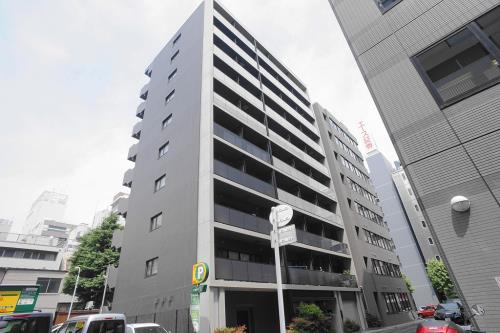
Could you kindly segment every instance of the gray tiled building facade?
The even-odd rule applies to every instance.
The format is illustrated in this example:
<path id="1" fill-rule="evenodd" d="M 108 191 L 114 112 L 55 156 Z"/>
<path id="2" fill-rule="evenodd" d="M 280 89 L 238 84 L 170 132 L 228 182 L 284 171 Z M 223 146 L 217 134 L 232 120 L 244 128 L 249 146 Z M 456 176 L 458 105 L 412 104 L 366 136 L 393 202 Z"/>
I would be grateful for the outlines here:
<path id="1" fill-rule="evenodd" d="M 202 261 L 209 265 L 208 291 L 201 296 L 201 333 L 213 332 L 215 328 L 245 324 L 249 333 L 278 332 L 278 318 L 274 258 L 270 244 L 268 215 L 272 206 L 285 203 L 293 207 L 294 215 L 291 222 L 296 226 L 298 242 L 281 249 L 286 319 L 289 324 L 300 302 L 314 302 L 334 318 L 335 331 L 343 333 L 342 322 L 350 318 L 365 327 L 362 294 L 357 282 L 343 215 L 327 162 L 319 129 L 305 86 L 274 57 L 218 3 L 208 0 L 200 5 L 156 57 L 146 71 L 149 81 L 141 90 L 140 97 L 144 100 L 137 109 L 138 123 L 134 126 L 132 135 L 139 141 L 130 148 L 128 159 L 136 164 L 125 173 L 123 184 L 132 188 L 127 204 L 119 212 L 126 217 L 112 311 L 124 312 L 130 322 L 158 322 L 172 332 L 192 332 L 189 315 L 192 264 Z"/>
<path id="2" fill-rule="evenodd" d="M 457 290 L 467 310 L 474 304 L 483 304 L 487 315 L 475 319 L 479 327 L 490 332 L 500 332 L 500 287 L 494 279 L 500 276 L 500 229 L 498 225 L 500 218 L 500 87 L 499 83 L 500 35 L 500 2 L 496 0 L 378 0 L 330 0 L 331 5 L 349 43 L 396 149 L 405 172 L 412 184 L 421 207 L 429 222 L 429 228 L 457 286 Z M 451 210 L 450 199 L 458 195 L 466 196 L 472 205 L 468 212 L 460 213 Z"/>
<path id="3" fill-rule="evenodd" d="M 348 238 L 358 281 L 363 291 L 366 312 L 381 319 L 385 326 L 399 324 L 413 319 L 413 305 L 401 273 L 395 249 L 376 191 L 357 145 L 357 141 L 351 132 L 327 110 L 317 103 L 313 106 L 325 149 L 326 156 L 336 191 L 345 226 L 345 232 Z"/>
<path id="4" fill-rule="evenodd" d="M 376 149 L 368 152 L 366 159 L 379 200 L 381 206 L 385 213 L 385 219 L 388 224 L 395 246 L 395 251 L 401 263 L 401 270 L 410 280 L 415 290 L 413 297 L 417 307 L 438 303 L 438 298 L 426 273 L 426 263 L 430 260 L 435 259 L 440 260 L 439 254 L 417 200 L 405 174 L 400 165 L 396 170 L 381 152 Z"/>

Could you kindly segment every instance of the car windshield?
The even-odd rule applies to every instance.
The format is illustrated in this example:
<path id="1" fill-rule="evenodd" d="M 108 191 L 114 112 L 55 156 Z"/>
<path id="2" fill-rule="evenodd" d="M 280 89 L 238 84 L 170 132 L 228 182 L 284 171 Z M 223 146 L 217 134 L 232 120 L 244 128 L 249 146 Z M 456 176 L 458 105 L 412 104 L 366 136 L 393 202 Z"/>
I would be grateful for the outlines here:
<path id="1" fill-rule="evenodd" d="M 125 324 L 123 320 L 103 320 L 99 321 L 95 321 L 91 322 L 87 331 L 89 333 L 124 333 Z"/>
<path id="2" fill-rule="evenodd" d="M 447 303 L 445 304 L 441 304 L 440 307 L 445 309 L 446 310 L 456 310 L 458 309 L 458 305 L 454 303 Z"/>
<path id="3" fill-rule="evenodd" d="M 135 329 L 135 333 L 165 333 L 165 331 L 162 327 L 156 326 L 152 326 L 148 327 L 136 327 Z"/>
<path id="4" fill-rule="evenodd" d="M 4 327 L 0 329 L 0 333 L 45 333 L 49 332 L 50 326 L 50 317 L 46 316 L 47 317 L 38 317 L 16 318 L 9 318 L 1 321 Z"/>

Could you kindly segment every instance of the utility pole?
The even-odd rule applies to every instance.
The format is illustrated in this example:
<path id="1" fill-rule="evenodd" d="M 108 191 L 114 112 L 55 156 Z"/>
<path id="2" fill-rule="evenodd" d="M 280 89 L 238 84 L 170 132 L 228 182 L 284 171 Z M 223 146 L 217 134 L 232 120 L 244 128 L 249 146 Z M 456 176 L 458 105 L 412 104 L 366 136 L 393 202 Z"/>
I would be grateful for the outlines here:
<path id="1" fill-rule="evenodd" d="M 71 301 L 70 306 L 67 317 L 67 321 L 70 317 L 74 300 L 77 288 L 79 282 L 80 272 L 81 272 L 81 268 L 77 266 L 76 268 L 78 271 L 77 277 L 75 283 L 74 289 Z"/>
<path id="2" fill-rule="evenodd" d="M 102 311 L 104 304 L 106 295 L 107 287 L 108 277 L 109 273 L 108 272 L 109 268 L 109 264 L 106 269 L 106 272 L 104 284 L 104 288 L 102 300 L 100 308 L 99 313 L 102 313 Z"/>

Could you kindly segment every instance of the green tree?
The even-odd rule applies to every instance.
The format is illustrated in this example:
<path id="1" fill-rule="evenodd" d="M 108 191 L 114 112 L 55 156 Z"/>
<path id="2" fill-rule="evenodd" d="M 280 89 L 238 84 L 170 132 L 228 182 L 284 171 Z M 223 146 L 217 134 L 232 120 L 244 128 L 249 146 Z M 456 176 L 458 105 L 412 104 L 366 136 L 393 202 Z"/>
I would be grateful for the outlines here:
<path id="1" fill-rule="evenodd" d="M 103 224 L 81 237 L 80 244 L 70 259 L 71 267 L 68 275 L 64 281 L 63 292 L 71 295 L 73 292 L 77 274 L 76 267 L 80 267 L 81 271 L 76 293 L 79 300 L 82 304 L 93 300 L 94 305 L 99 305 L 102 301 L 103 291 L 107 265 L 117 265 L 120 253 L 111 244 L 114 231 L 121 228 L 118 222 L 118 215 L 112 214 L 103 220 Z M 111 301 L 113 296 L 109 290 L 106 294 L 106 301 Z"/>
<path id="2" fill-rule="evenodd" d="M 321 309 L 317 305 L 313 304 L 301 303 L 298 308 L 298 317 L 293 318 L 292 322 L 289 327 L 289 330 L 294 333 L 329 333 L 334 332 L 334 328 L 332 326 L 332 317 L 325 315 Z"/>
<path id="3" fill-rule="evenodd" d="M 452 298 L 456 297 L 453 283 L 446 268 L 444 264 L 441 260 L 433 259 L 427 262 L 427 274 L 434 288 L 439 295 L 441 299 L 446 298 Z"/>
<path id="4" fill-rule="evenodd" d="M 407 287 L 407 288 L 412 295 L 415 291 L 415 288 L 413 287 L 412 282 L 409 278 L 409 277 L 404 274 L 402 274 L 403 276 L 403 278 Z"/>

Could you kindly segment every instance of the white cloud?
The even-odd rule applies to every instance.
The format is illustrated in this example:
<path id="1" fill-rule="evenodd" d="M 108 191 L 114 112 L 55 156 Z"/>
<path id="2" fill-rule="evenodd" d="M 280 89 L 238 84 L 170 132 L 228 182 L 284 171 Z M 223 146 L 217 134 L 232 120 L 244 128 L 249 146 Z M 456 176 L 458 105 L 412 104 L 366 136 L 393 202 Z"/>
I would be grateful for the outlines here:
<path id="1" fill-rule="evenodd" d="M 33 200 L 45 189 L 62 190 L 71 196 L 67 218 L 75 223 L 90 222 L 96 208 L 108 204 L 115 192 L 119 191 L 123 172 L 130 165 L 125 156 L 131 143 L 130 132 L 135 121 L 134 112 L 139 102 L 138 93 L 145 81 L 143 70 L 201 1 L 195 0 L 171 1 L 97 0 L 28 1 L 3 2 L 0 47 L 0 90 L 2 94 L 0 130 L 2 134 L 0 172 L 0 216 L 23 221 Z M 359 136 L 355 128 L 357 121 L 364 119 L 380 148 L 394 160 L 395 155 L 371 98 L 333 14 L 326 0 L 291 1 L 281 0 L 222 0 L 223 5 L 229 9 L 243 25 L 308 86 L 311 98 L 331 110 Z"/>

